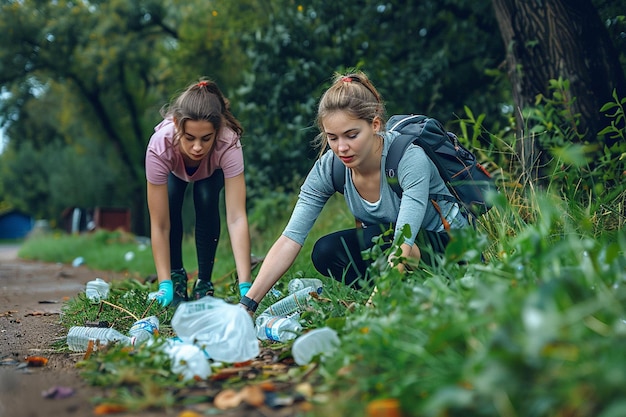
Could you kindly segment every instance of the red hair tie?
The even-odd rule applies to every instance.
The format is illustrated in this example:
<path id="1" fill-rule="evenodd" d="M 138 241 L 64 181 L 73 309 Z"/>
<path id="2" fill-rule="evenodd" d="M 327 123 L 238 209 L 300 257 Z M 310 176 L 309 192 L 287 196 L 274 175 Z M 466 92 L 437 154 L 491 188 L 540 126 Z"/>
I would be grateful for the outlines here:
<path id="1" fill-rule="evenodd" d="M 205 81 L 201 81 L 199 82 L 198 82 L 197 86 L 202 87 L 207 87 L 208 83 Z"/>

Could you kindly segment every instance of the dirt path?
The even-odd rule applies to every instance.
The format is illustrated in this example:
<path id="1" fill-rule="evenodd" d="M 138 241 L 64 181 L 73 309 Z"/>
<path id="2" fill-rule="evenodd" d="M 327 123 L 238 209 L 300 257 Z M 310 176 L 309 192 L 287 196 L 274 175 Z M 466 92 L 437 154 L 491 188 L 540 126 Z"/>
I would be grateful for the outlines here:
<path id="1" fill-rule="evenodd" d="M 95 272 L 84 266 L 77 267 L 21 260 L 17 258 L 18 246 L 0 245 L 0 417 L 87 416 L 93 415 L 92 397 L 101 394 L 96 388 L 88 386 L 80 377 L 74 365 L 81 358 L 80 354 L 58 354 L 51 351 L 51 343 L 65 336 L 66 330 L 60 323 L 62 302 L 83 290 L 86 283 L 98 276 L 108 281 L 118 278 L 112 273 Z M 42 393 L 58 387 L 69 387 L 75 392 L 70 398 L 57 399 L 45 398 Z M 39 356 L 50 359 L 46 367 L 24 367 L 26 356 Z M 164 412 L 156 415 L 163 416 L 168 415 Z"/>

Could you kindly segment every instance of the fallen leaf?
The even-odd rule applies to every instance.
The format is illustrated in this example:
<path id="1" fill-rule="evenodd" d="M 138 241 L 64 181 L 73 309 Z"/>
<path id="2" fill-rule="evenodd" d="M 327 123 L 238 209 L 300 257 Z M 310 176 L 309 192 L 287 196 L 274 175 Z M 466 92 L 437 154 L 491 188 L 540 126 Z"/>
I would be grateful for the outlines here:
<path id="1" fill-rule="evenodd" d="M 218 371 L 218 372 L 211 375 L 210 378 L 211 381 L 222 381 L 230 378 L 239 375 L 239 373 L 245 370 L 244 368 L 223 368 Z"/>
<path id="2" fill-rule="evenodd" d="M 313 397 L 314 392 L 313 388 L 311 384 L 307 382 L 306 382 L 298 384 L 295 388 L 295 391 L 303 396 L 307 399 L 309 399 Z"/>
<path id="3" fill-rule="evenodd" d="M 263 391 L 260 386 L 256 385 L 247 385 L 241 390 L 240 394 L 241 400 L 250 405 L 256 407 L 262 406 L 265 402 L 265 395 Z"/>
<path id="4" fill-rule="evenodd" d="M 31 367 L 39 367 L 46 366 L 48 362 L 48 359 L 43 357 L 35 356 L 29 356 L 25 358 L 27 364 Z"/>
<path id="5" fill-rule="evenodd" d="M 94 414 L 97 415 L 102 415 L 118 413 L 124 412 L 127 410 L 124 406 L 116 404 L 108 404 L 104 403 L 106 404 L 101 404 L 95 407 L 94 410 Z"/>
<path id="6" fill-rule="evenodd" d="M 401 417 L 401 412 L 399 403 L 397 399 L 388 398 L 386 399 L 379 399 L 371 401 L 367 406 L 367 417 Z"/>
<path id="7" fill-rule="evenodd" d="M 190 410 L 185 410 L 181 412 L 180 412 L 177 417 L 202 417 L 202 415 L 194 411 Z"/>
<path id="8" fill-rule="evenodd" d="M 276 385 L 271 381 L 262 381 L 259 385 L 262 390 L 266 392 L 273 392 L 277 390 Z"/>
<path id="9" fill-rule="evenodd" d="M 242 400 L 242 399 L 239 393 L 232 389 L 227 389 L 220 392 L 215 396 L 214 403 L 215 407 L 221 410 L 225 410 L 238 407 Z"/>
<path id="10" fill-rule="evenodd" d="M 33 316 L 48 316 L 61 314 L 58 312 L 46 312 L 38 311 L 34 311 L 25 314 L 24 317 Z"/>
<path id="11" fill-rule="evenodd" d="M 0 317 L 11 317 L 12 315 L 13 314 L 19 312 L 16 310 L 10 310 L 2 313 L 0 313 Z"/>

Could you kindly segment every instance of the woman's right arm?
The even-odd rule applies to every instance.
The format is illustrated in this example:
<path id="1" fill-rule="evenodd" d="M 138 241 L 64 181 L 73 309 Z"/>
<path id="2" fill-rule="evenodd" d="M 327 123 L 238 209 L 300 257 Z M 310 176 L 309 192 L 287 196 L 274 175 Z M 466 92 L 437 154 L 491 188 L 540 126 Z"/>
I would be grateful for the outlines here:
<path id="1" fill-rule="evenodd" d="M 159 283 L 170 279 L 170 258 L 169 235 L 170 231 L 169 210 L 169 205 L 167 184 L 159 185 L 152 184 L 148 181 L 147 188 L 147 194 L 148 206 L 150 217 L 151 243 L 155 266 Z"/>
<path id="2" fill-rule="evenodd" d="M 294 262 L 302 247 L 300 244 L 285 236 L 281 235 L 269 250 L 252 285 L 246 296 L 258 304 L 272 287 L 289 268 Z"/>

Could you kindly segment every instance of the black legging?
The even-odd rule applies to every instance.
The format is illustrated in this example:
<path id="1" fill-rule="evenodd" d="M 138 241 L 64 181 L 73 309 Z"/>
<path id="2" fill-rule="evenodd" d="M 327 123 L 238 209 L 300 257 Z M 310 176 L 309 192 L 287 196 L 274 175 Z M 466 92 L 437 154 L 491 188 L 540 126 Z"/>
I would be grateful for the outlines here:
<path id="1" fill-rule="evenodd" d="M 366 275 L 367 269 L 373 260 L 364 260 L 361 252 L 374 246 L 373 238 L 394 227 L 394 225 L 380 225 L 365 228 L 357 228 L 339 231 L 322 237 L 315 243 L 311 255 L 312 262 L 317 271 L 325 276 L 331 277 L 350 286 L 357 288 L 368 286 L 370 277 Z M 448 233 L 444 232 L 438 233 L 421 230 L 416 239 L 418 246 L 422 248 L 428 245 L 436 252 L 444 252 L 449 239 Z M 390 246 L 393 236 L 384 237 L 385 243 L 380 247 L 383 251 Z M 431 264 L 432 260 L 427 251 L 422 251 L 422 261 Z"/>
<path id="2" fill-rule="evenodd" d="M 361 288 L 366 283 L 358 281 L 362 279 L 367 280 L 366 271 L 372 261 L 363 259 L 361 252 L 374 246 L 372 240 L 393 225 L 378 225 L 365 228 L 357 228 L 338 231 L 322 237 L 315 243 L 311 255 L 312 262 L 317 271 L 325 276 L 329 276 L 350 286 Z M 387 242 L 383 249 L 387 248 L 391 242 Z"/>
<path id="3" fill-rule="evenodd" d="M 198 279 L 207 281 L 211 281 L 212 272 L 221 229 L 219 206 L 220 193 L 224 186 L 223 170 L 219 169 L 214 171 L 211 177 L 194 182 L 193 189 L 193 197 L 195 213 L 195 239 L 198 263 Z M 174 270 L 183 268 L 182 251 L 183 227 L 182 216 L 183 201 L 188 183 L 170 173 L 168 180 L 168 188 L 170 223 L 170 255 L 171 269 Z"/>

